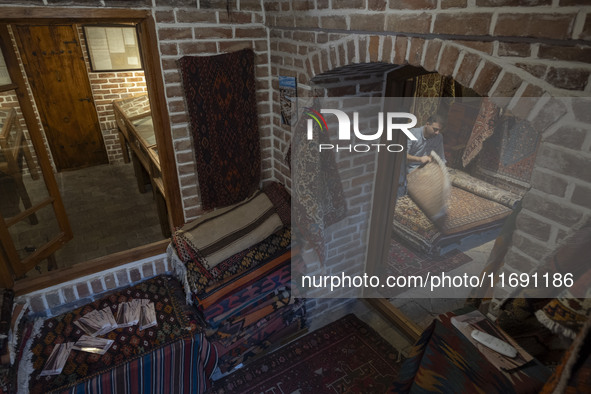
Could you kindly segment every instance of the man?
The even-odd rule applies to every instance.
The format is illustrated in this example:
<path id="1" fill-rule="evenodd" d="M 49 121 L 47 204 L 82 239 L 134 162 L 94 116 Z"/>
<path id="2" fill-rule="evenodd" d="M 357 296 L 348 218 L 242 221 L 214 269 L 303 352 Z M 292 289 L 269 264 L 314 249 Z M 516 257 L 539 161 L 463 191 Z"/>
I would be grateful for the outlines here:
<path id="1" fill-rule="evenodd" d="M 444 117 L 438 113 L 428 118 L 425 125 L 421 127 L 415 128 L 408 130 L 416 137 L 416 141 L 408 139 L 407 148 L 407 154 L 405 158 L 405 163 L 406 171 L 401 171 L 397 196 L 401 197 L 407 194 L 407 184 L 406 175 L 420 166 L 433 161 L 430 155 L 431 151 L 435 151 L 445 163 L 443 142 L 443 138 L 441 134 L 441 130 L 444 125 Z"/>
<path id="2" fill-rule="evenodd" d="M 418 139 L 415 141 L 408 139 L 407 150 L 407 174 L 424 164 L 429 163 L 432 159 L 430 155 L 431 151 L 435 151 L 438 156 L 445 162 L 443 142 L 443 137 L 441 134 L 441 130 L 444 125 L 444 119 L 440 114 L 436 114 L 429 117 L 425 125 L 421 127 L 411 129 L 410 132 Z"/>

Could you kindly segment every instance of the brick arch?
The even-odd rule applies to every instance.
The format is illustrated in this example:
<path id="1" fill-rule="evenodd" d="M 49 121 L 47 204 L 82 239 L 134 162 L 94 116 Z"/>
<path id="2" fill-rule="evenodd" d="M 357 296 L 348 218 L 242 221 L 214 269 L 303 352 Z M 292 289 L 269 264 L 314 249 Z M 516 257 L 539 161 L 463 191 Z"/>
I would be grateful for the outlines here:
<path id="1" fill-rule="evenodd" d="M 470 88 L 483 97 L 506 97 L 511 98 L 518 95 L 524 97 L 540 97 L 545 93 L 543 89 L 526 81 L 520 76 L 506 70 L 488 59 L 486 55 L 468 47 L 445 41 L 437 38 L 427 39 L 413 37 L 395 36 L 349 36 L 338 41 L 327 44 L 311 53 L 304 65 L 307 79 L 311 79 L 316 76 L 353 63 L 382 62 L 401 65 L 407 64 L 422 67 L 429 72 L 436 72 L 444 76 L 452 76 L 458 83 Z M 515 115 L 525 117 L 527 113 Z"/>

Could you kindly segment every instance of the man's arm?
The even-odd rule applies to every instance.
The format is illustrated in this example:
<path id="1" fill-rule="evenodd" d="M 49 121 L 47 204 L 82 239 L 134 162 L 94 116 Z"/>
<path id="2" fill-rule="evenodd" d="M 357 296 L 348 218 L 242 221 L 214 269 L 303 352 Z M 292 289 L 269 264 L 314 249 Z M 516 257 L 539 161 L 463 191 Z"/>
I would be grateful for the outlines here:
<path id="1" fill-rule="evenodd" d="M 407 155 L 407 160 L 408 162 L 419 163 L 423 164 L 431 162 L 432 160 L 431 156 L 416 156 L 408 154 Z"/>

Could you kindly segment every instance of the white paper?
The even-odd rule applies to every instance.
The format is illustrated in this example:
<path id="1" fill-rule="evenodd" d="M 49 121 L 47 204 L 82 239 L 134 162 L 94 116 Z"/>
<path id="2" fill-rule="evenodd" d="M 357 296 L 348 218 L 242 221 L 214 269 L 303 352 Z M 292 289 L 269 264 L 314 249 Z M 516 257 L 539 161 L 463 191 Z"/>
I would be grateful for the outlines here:
<path id="1" fill-rule="evenodd" d="M 122 31 L 120 28 L 105 28 L 106 32 L 108 44 L 110 53 L 125 53 L 125 48 Z"/>
<path id="2" fill-rule="evenodd" d="M 140 331 L 150 327 L 156 326 L 157 322 L 154 303 L 150 302 L 149 304 L 141 307 L 140 323 Z"/>
<path id="3" fill-rule="evenodd" d="M 74 344 L 73 349 L 76 350 L 99 354 L 104 354 L 110 347 L 114 341 L 109 339 L 99 338 L 92 337 L 87 335 L 84 335 Z"/>
<path id="4" fill-rule="evenodd" d="M 127 46 L 135 46 L 136 44 L 136 33 L 135 29 L 131 28 L 122 28 L 124 43 Z"/>
<path id="5" fill-rule="evenodd" d="M 52 352 L 45 364 L 44 368 L 41 372 L 39 376 L 57 375 L 61 373 L 66 362 L 68 358 L 70 352 L 74 345 L 74 342 L 68 342 L 66 343 L 58 344 L 54 347 Z"/>

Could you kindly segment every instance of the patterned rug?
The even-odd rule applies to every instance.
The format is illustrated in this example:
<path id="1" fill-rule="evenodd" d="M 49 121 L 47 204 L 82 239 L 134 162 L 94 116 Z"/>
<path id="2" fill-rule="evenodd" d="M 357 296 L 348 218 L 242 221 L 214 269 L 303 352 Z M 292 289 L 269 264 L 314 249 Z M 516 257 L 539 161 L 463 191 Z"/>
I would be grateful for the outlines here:
<path id="1" fill-rule="evenodd" d="M 404 276 L 415 275 L 426 276 L 428 272 L 446 272 L 472 261 L 472 258 L 458 250 L 453 250 L 441 256 L 431 256 L 427 254 L 413 251 L 409 249 L 396 240 L 392 238 L 390 249 L 388 262 L 386 268 L 386 274 L 394 276 Z M 388 296 L 394 296 L 408 290 L 404 288 L 393 288 L 388 290 Z"/>
<path id="2" fill-rule="evenodd" d="M 396 235 L 421 252 L 430 253 L 437 252 L 441 247 L 459 240 L 469 235 L 500 226 L 506 217 L 510 215 L 511 209 L 496 202 L 476 195 L 457 187 L 453 186 L 448 204 L 448 214 L 438 230 L 435 225 L 409 197 L 405 196 L 398 199 L 395 209 L 393 224 L 393 230 Z"/>
<path id="3" fill-rule="evenodd" d="M 166 276 L 159 276 L 113 294 L 70 312 L 45 320 L 39 331 L 30 341 L 30 366 L 33 368 L 29 375 L 29 393 L 46 393 L 54 391 L 76 390 L 78 384 L 97 385 L 106 384 L 115 388 L 117 392 L 133 392 L 144 379 L 144 388 L 149 392 L 148 384 L 160 385 L 181 391 L 188 391 L 195 385 L 207 386 L 206 371 L 201 363 L 200 352 L 205 339 L 197 333 L 197 318 L 192 309 L 183 304 L 185 299 L 182 287 L 178 281 Z M 118 305 L 133 299 L 148 299 L 154 303 L 158 325 L 141 331 L 138 325 L 117 329 L 100 337 L 115 341 L 113 345 L 102 355 L 79 351 L 71 351 L 61 374 L 42 377 L 39 375 L 56 344 L 76 341 L 85 333 L 73 323 L 80 317 L 94 310 L 109 308 L 116 314 Z M 169 368 L 169 373 L 161 379 L 151 379 L 157 375 L 159 368 Z M 191 367 L 187 370 L 178 360 L 179 355 Z M 133 382 L 130 387 L 124 388 L 131 378 Z M 215 357 L 207 357 L 211 362 L 215 363 Z M 23 366 L 19 373 L 28 369 Z M 211 364 L 209 373 L 214 368 Z"/>
<path id="4" fill-rule="evenodd" d="M 384 393 L 396 378 L 400 364 L 398 351 L 371 328 L 354 315 L 350 314 L 320 329 L 308 334 L 284 347 L 248 365 L 215 383 L 211 392 L 220 394 L 225 393 L 345 393 Z"/>
<path id="5" fill-rule="evenodd" d="M 529 183 L 532 173 L 538 147 L 541 139 L 541 135 L 538 131 L 534 129 L 528 121 L 518 121 L 513 118 L 505 116 L 496 123 L 494 133 L 484 142 L 479 157 L 478 165 L 483 169 L 490 171 L 502 177 L 507 177 L 522 182 Z"/>
<path id="6" fill-rule="evenodd" d="M 258 188 L 261 169 L 260 145 L 256 99 L 254 52 L 248 48 L 237 52 L 212 56 L 186 56 L 181 58 L 179 62 L 193 139 L 202 204 L 205 210 L 233 204 L 243 200 L 249 196 Z"/>

